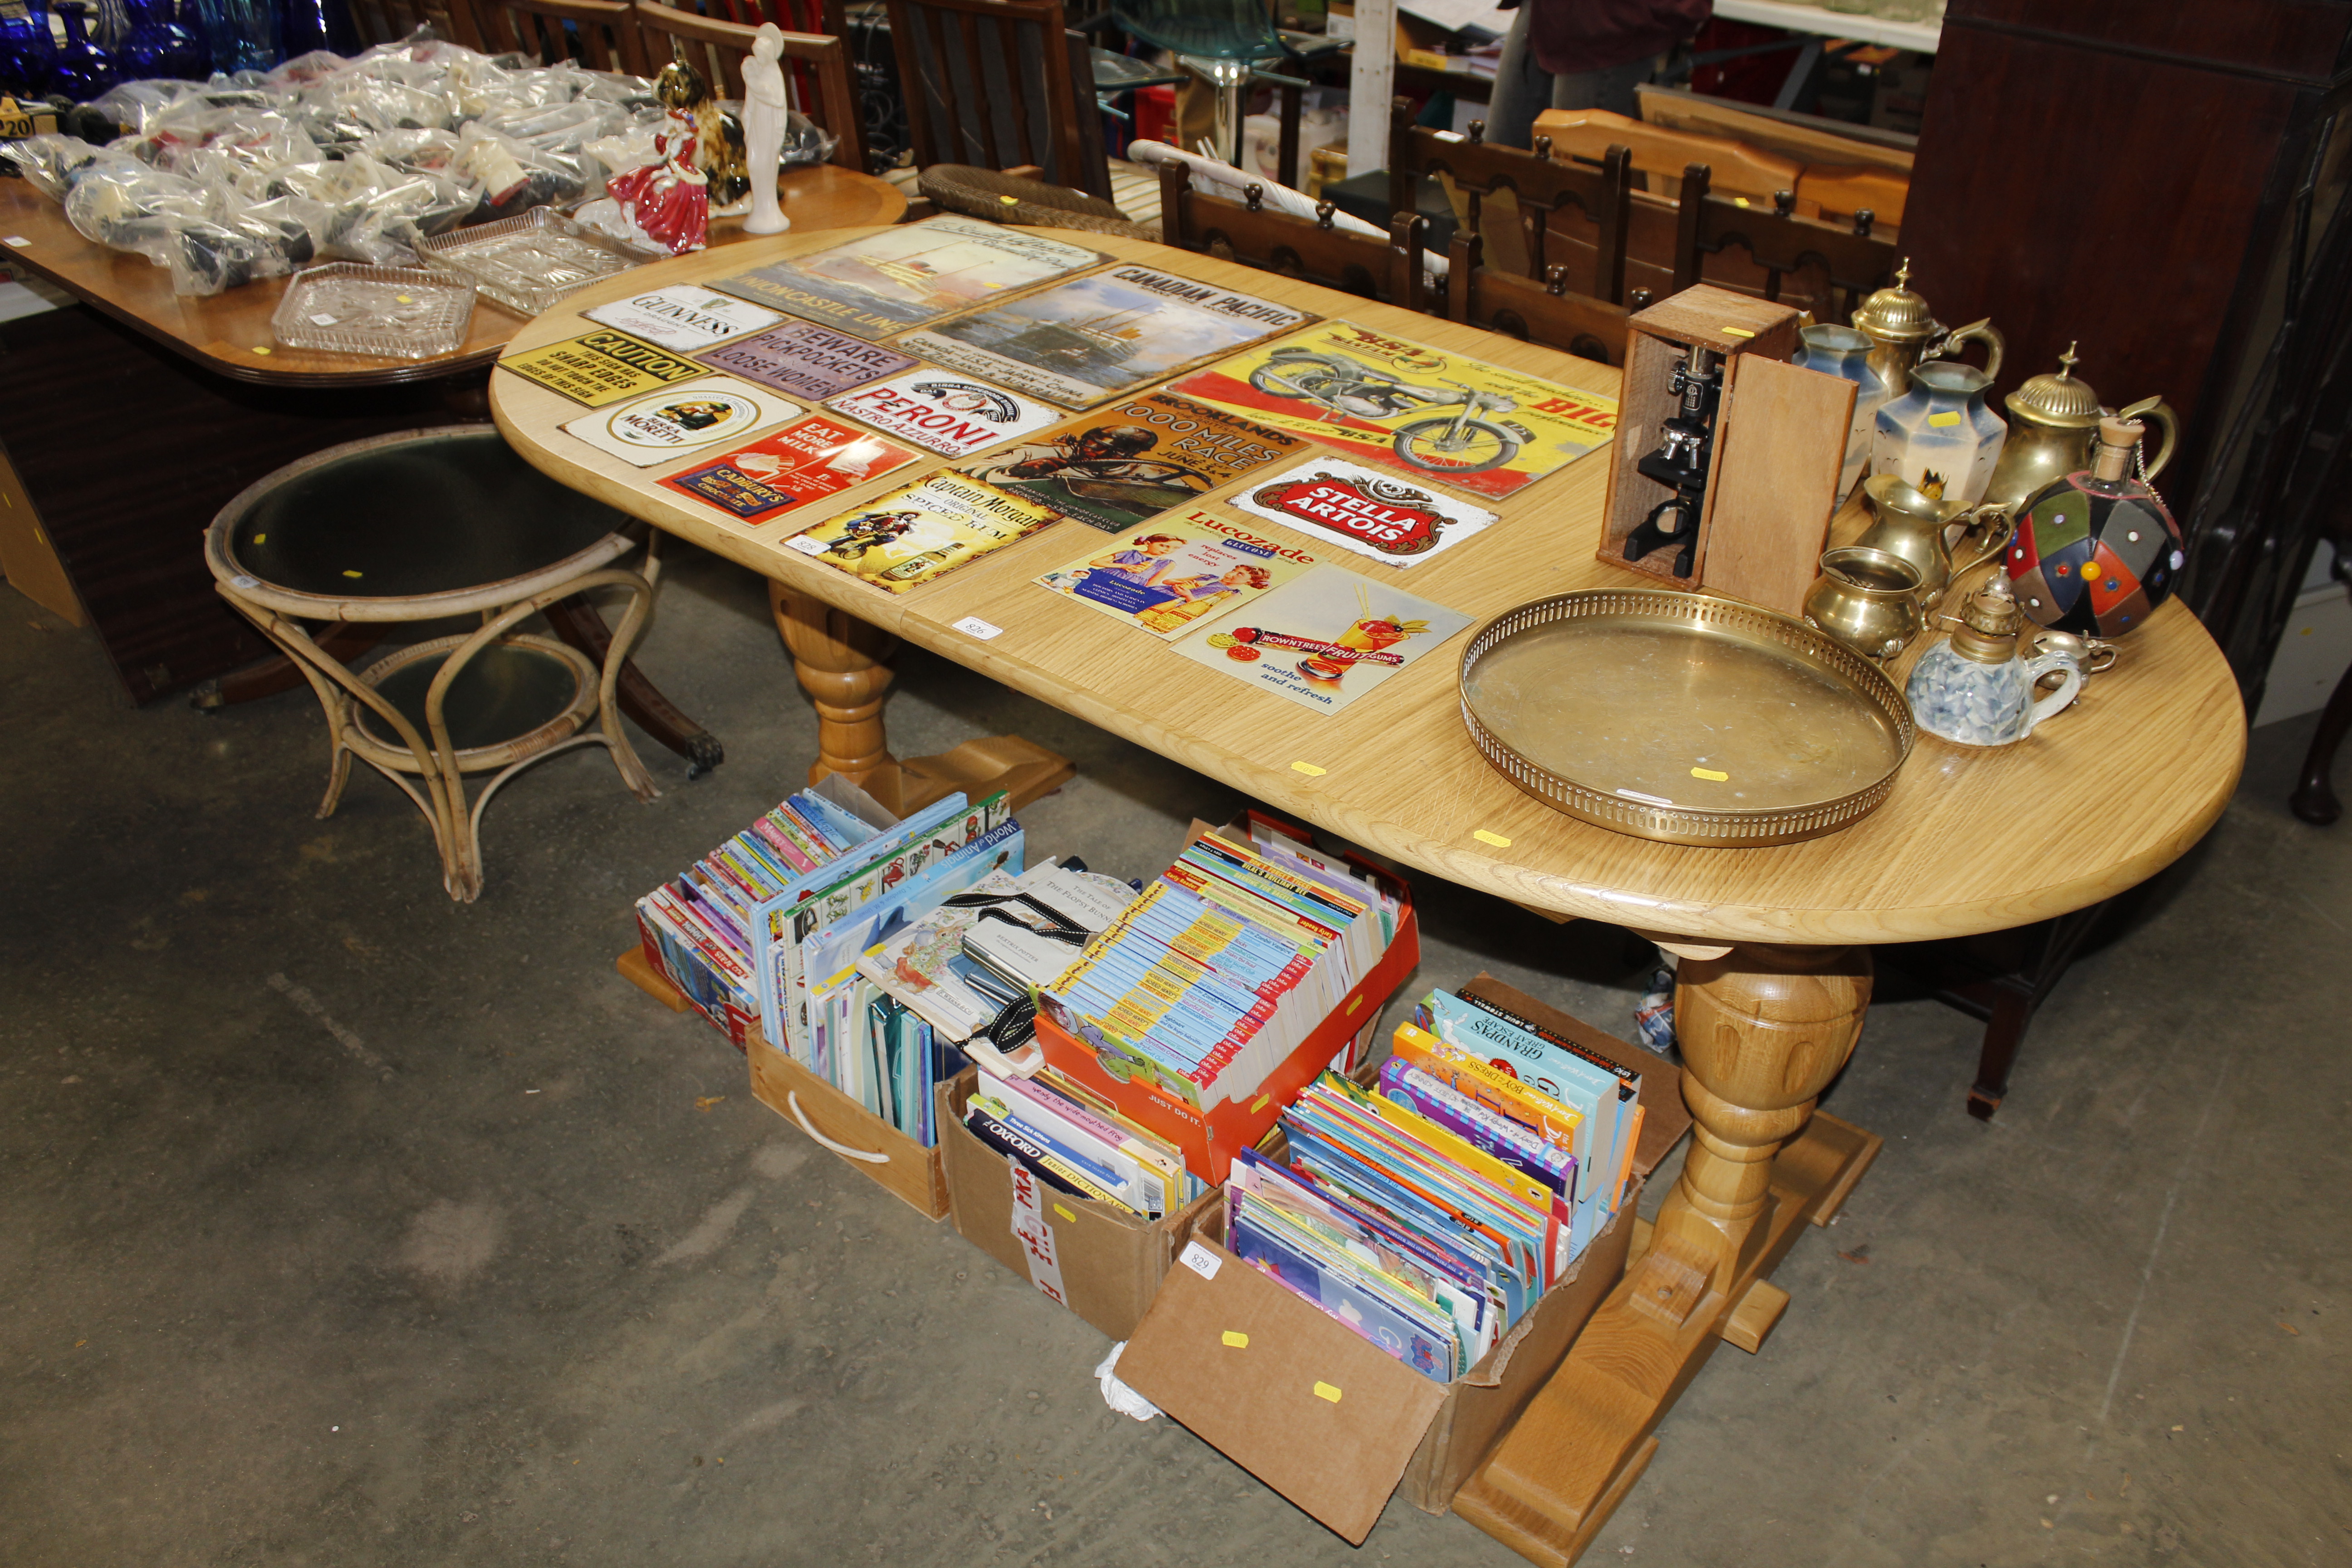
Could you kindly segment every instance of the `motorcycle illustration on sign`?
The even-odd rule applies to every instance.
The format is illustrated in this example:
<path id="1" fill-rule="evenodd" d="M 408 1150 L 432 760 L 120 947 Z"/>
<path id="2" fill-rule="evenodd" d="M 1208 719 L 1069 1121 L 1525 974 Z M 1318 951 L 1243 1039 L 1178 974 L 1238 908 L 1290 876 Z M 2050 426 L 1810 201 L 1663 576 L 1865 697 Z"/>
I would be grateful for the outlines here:
<path id="1" fill-rule="evenodd" d="M 1264 426 L 1338 449 L 1349 457 L 1495 500 L 1508 495 L 1612 439 L 1618 413 L 1615 399 L 1472 357 L 1392 337 L 1349 321 L 1331 321 L 1244 351 L 1174 383 L 1170 394 L 1243 416 Z"/>
<path id="2" fill-rule="evenodd" d="M 1427 409 L 1455 407 L 1456 413 L 1415 419 L 1396 427 L 1391 448 L 1409 465 L 1437 474 L 1482 472 L 1507 464 L 1535 434 L 1522 425 L 1488 419 L 1483 416 L 1515 412 L 1514 399 L 1449 380 L 1453 392 L 1412 384 L 1378 367 L 1344 354 L 1318 353 L 1304 348 L 1278 348 L 1248 379 L 1258 392 L 1311 401 L 1333 411 L 1383 421 Z"/>

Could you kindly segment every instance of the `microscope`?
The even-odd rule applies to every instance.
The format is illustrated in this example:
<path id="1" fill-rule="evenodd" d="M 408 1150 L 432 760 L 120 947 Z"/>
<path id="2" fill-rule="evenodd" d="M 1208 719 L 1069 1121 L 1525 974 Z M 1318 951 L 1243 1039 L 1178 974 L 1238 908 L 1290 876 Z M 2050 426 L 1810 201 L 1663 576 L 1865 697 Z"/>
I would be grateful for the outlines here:
<path id="1" fill-rule="evenodd" d="M 1693 343 L 1675 368 L 1669 391 L 1680 400 L 1678 412 L 1664 421 L 1661 447 L 1637 460 L 1637 471 L 1675 492 L 1655 506 L 1624 541 L 1623 560 L 1635 563 L 1669 545 L 1677 545 L 1671 571 L 1675 578 L 1688 578 L 1692 574 L 1724 376 L 1722 361 L 1705 345 Z"/>

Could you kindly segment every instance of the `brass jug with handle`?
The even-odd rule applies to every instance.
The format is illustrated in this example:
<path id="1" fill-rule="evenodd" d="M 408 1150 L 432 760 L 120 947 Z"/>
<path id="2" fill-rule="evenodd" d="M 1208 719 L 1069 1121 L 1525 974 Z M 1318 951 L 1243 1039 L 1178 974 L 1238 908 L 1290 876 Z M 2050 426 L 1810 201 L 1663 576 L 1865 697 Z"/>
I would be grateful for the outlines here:
<path id="1" fill-rule="evenodd" d="M 2005 351 L 2005 338 L 1986 318 L 1949 331 L 1935 320 L 1924 297 L 1908 288 L 1908 258 L 1899 267 L 1894 285 L 1874 291 L 1852 315 L 1850 323 L 1870 338 L 1874 346 L 1867 363 L 1897 395 L 1911 384 L 1909 372 L 1923 361 L 1957 356 L 1968 342 L 1981 342 L 1987 348 L 1986 375 L 1997 381 Z"/>
<path id="2" fill-rule="evenodd" d="M 2074 343 L 2070 342 L 2057 372 L 2031 377 L 2004 399 L 2011 415 L 2010 433 L 1982 499 L 2016 509 L 2052 482 L 2091 468 L 2102 417 L 2151 421 L 2162 428 L 2162 442 L 2147 465 L 2143 479 L 2151 482 L 2168 462 L 2178 442 L 2176 414 L 2158 397 L 2146 398 L 2116 413 L 2103 407 L 2094 389 L 2071 374 L 2077 361 Z"/>
<path id="3" fill-rule="evenodd" d="M 1971 506 L 1930 497 L 1898 476 L 1886 473 L 1864 480 L 1865 504 L 1877 521 L 1855 543 L 1901 558 L 1916 569 L 1920 581 L 1917 592 L 1922 612 L 1934 611 L 1952 580 L 1998 555 L 2013 535 L 2013 510 L 1987 503 Z M 1956 554 L 1954 533 L 1962 542 Z"/>

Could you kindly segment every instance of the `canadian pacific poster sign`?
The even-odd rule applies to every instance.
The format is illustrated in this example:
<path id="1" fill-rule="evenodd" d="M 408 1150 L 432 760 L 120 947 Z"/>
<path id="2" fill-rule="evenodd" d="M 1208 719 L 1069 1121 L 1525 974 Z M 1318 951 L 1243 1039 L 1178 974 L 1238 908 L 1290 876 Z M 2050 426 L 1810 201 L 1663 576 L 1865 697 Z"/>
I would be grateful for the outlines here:
<path id="1" fill-rule="evenodd" d="M 1493 499 L 1508 495 L 1612 439 L 1618 413 L 1614 399 L 1341 321 L 1331 321 L 1243 352 L 1178 381 L 1168 390 L 1329 446 L 1365 461 Z"/>
<path id="2" fill-rule="evenodd" d="M 1432 492 L 1362 465 L 1334 458 L 1316 458 L 1289 470 L 1273 481 L 1232 498 L 1230 503 L 1258 516 L 1333 540 L 1352 552 L 1400 566 L 1414 565 L 1496 521 L 1496 514 Z"/>

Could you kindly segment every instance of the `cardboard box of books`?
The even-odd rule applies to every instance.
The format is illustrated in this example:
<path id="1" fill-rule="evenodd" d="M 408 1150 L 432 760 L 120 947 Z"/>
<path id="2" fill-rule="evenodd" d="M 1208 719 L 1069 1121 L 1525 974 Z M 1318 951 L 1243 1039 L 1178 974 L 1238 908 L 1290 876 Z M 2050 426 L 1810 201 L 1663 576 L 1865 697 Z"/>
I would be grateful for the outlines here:
<path id="1" fill-rule="evenodd" d="M 1395 1490 L 1426 1511 L 1442 1512 L 1566 1356 L 1578 1332 L 1622 1277 L 1635 1225 L 1634 1205 L 1644 1177 L 1690 1126 L 1675 1068 L 1484 975 L 1463 988 L 1553 1037 L 1577 1043 L 1638 1073 L 1641 1120 L 1623 1186 L 1598 1228 L 1499 1332 L 1479 1327 L 1443 1257 L 1407 1231 L 1375 1236 L 1376 1266 L 1406 1274 L 1425 1264 L 1431 1311 L 1417 1318 L 1331 1279 L 1316 1300 L 1313 1265 L 1283 1254 L 1282 1236 L 1297 1220 L 1264 1212 L 1285 1205 L 1312 1235 L 1322 1187 L 1296 1179 L 1284 1159 L 1315 1171 L 1313 1118 L 1296 1121 L 1307 1137 L 1268 1162 L 1255 1155 L 1197 1225 L 1118 1363 L 1120 1378 L 1343 1538 L 1360 1544 Z M 1260 1206 L 1261 1221 L 1245 1238 L 1233 1226 L 1234 1196 Z M 1323 1079 L 1316 1094 L 1343 1111 L 1357 1110 L 1353 1089 Z M 1565 1234 L 1565 1219 L 1532 1232 L 1528 1246 Z M 1409 1195 L 1392 1212 L 1411 1213 Z"/>
<path id="2" fill-rule="evenodd" d="M 1176 1148 L 1195 1176 L 1222 1183 L 1235 1158 L 1270 1131 L 1286 1106 L 1379 1016 L 1381 1005 L 1419 963 L 1418 925 L 1408 887 L 1373 865 L 1318 854 L 1297 831 L 1252 813 L 1247 837 L 1197 824 L 1181 855 L 1061 976 L 1037 986 L 1036 1040 L 1052 1068 Z"/>
<path id="3" fill-rule="evenodd" d="M 769 1043 L 755 1024 L 747 1030 L 745 1045 L 752 1096 L 884 1188 L 933 1221 L 946 1217 L 950 1208 L 940 1148 L 927 1146 Z"/>
<path id="4" fill-rule="evenodd" d="M 1114 1340 L 1128 1339 L 1153 1300 L 1178 1249 L 1190 1239 L 1196 1221 L 1218 1197 L 1212 1188 L 1187 1198 L 1181 1167 L 1172 1173 L 1168 1191 L 1156 1198 L 1160 1214 L 1137 1213 L 1112 1192 L 1097 1197 L 1064 1189 L 1082 1184 L 1041 1177 L 1024 1158 L 988 1142 L 962 1120 L 982 1080 L 976 1068 L 939 1087 L 940 1144 L 952 1217 L 961 1237 Z M 989 1128 L 992 1136 L 1020 1140 L 1026 1129 L 1017 1121 L 1012 1128 Z M 1016 1118 L 1031 1108 L 1015 1105 L 1008 1110 Z M 1097 1173 L 1108 1175 L 1097 1152 Z"/>

